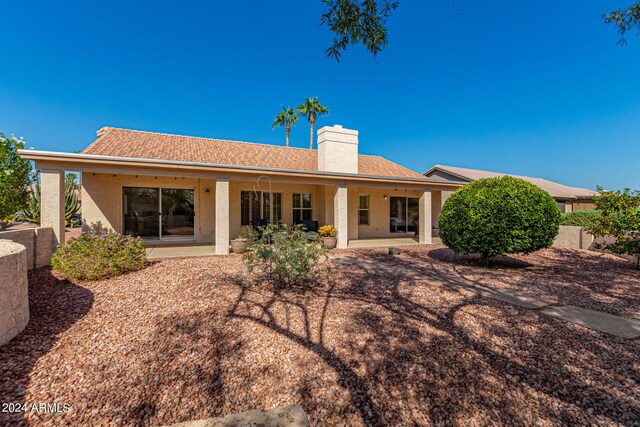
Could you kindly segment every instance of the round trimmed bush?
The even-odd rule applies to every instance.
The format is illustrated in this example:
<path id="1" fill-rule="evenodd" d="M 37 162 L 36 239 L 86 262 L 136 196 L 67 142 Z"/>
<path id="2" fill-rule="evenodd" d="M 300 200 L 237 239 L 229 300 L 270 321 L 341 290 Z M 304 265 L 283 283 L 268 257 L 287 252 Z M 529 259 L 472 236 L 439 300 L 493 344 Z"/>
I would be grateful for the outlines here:
<path id="1" fill-rule="evenodd" d="M 97 234 L 83 233 L 77 238 L 71 238 L 63 245 L 58 248 L 51 259 L 51 264 L 54 270 L 66 278 L 77 280 L 96 280 L 114 276 L 127 272 L 138 270 L 143 268 L 146 261 L 146 253 L 144 243 L 141 238 L 113 233 L 105 234 Z"/>
<path id="2" fill-rule="evenodd" d="M 460 253 L 479 253 L 486 263 L 498 255 L 517 253 L 531 253 L 537 250 L 551 246 L 558 232 L 560 217 L 560 212 L 557 202 L 547 193 L 535 185 L 520 179 L 507 176 L 498 178 L 486 178 L 465 185 L 452 194 L 445 203 L 439 218 L 440 236 L 444 244 L 454 251 Z"/>

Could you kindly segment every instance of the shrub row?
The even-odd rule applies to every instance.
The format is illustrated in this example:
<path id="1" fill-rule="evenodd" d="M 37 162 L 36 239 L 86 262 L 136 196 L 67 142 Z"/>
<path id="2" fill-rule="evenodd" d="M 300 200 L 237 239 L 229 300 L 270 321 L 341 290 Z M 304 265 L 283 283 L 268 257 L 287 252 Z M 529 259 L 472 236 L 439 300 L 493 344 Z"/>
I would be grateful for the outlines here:
<path id="1" fill-rule="evenodd" d="M 594 219 L 600 216 L 600 211 L 594 210 L 583 210 L 579 211 L 576 211 L 563 214 L 560 221 L 560 225 L 571 226 L 579 226 L 585 228 L 590 227 L 593 223 Z"/>

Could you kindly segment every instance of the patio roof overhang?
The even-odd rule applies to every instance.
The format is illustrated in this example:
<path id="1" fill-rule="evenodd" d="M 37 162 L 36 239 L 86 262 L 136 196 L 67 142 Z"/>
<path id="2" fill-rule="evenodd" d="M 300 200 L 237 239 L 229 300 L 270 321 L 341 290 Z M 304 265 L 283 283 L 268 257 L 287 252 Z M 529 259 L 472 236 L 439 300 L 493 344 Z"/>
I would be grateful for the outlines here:
<path id="1" fill-rule="evenodd" d="M 24 159 L 35 161 L 38 168 L 55 168 L 92 173 L 130 174 L 213 178 L 217 177 L 242 180 L 255 179 L 256 175 L 268 175 L 275 181 L 286 182 L 311 182 L 316 184 L 335 185 L 341 183 L 349 183 L 354 185 L 399 186 L 410 188 L 426 188 L 436 190 L 451 190 L 459 187 L 463 184 L 435 179 L 369 175 L 277 168 L 269 168 L 252 166 L 142 158 L 123 157 L 22 149 L 17 151 Z"/>

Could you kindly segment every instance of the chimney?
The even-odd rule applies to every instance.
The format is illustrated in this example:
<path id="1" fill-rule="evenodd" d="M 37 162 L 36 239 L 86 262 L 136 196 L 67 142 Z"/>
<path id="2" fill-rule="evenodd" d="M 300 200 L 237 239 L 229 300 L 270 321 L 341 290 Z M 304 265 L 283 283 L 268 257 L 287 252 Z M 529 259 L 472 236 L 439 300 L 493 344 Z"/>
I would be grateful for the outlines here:
<path id="1" fill-rule="evenodd" d="M 346 173 L 358 173 L 358 131 L 343 128 L 340 124 L 332 126 L 326 126 L 318 130 L 318 171 Z"/>

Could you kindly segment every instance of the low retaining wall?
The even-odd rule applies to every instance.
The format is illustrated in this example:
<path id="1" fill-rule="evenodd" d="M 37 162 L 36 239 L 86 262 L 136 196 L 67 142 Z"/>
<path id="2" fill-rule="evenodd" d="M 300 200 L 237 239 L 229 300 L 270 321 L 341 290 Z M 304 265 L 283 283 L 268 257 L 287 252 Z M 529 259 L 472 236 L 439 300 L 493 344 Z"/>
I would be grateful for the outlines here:
<path id="1" fill-rule="evenodd" d="M 27 250 L 24 245 L 5 240 L 0 240 L 0 346 L 4 345 L 21 332 L 27 324 L 29 319 L 28 284 L 27 271 Z"/>
<path id="2" fill-rule="evenodd" d="M 558 234 L 552 246 L 557 247 L 580 249 L 593 249 L 594 237 L 588 233 L 581 227 L 577 226 L 560 226 Z"/>
<path id="3" fill-rule="evenodd" d="M 0 232 L 0 239 L 7 240 L 23 245 L 26 249 L 27 263 L 28 269 L 36 268 L 49 265 L 53 251 L 53 229 L 49 227 L 40 227 L 36 228 L 15 230 L 6 230 Z"/>

